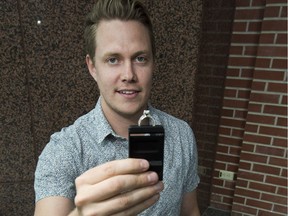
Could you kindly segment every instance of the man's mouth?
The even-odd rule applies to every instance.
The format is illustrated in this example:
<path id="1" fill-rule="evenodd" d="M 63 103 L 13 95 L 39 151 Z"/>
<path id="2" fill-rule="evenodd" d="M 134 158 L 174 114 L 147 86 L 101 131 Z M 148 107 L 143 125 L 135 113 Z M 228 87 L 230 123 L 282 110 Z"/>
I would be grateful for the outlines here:
<path id="1" fill-rule="evenodd" d="M 132 95 L 137 93 L 140 91 L 132 90 L 119 90 L 121 91 L 117 91 L 121 94 L 128 95 Z"/>

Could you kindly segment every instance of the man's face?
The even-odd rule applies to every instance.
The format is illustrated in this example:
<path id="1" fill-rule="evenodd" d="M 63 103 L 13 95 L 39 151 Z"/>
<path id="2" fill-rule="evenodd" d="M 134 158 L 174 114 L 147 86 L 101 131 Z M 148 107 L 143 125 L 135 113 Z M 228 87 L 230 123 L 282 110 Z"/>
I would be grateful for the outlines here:
<path id="1" fill-rule="evenodd" d="M 149 97 L 152 83 L 152 73 L 154 65 L 151 42 L 147 28 L 142 24 L 136 21 L 127 21 L 114 20 L 110 21 L 101 21 L 98 27 L 96 35 L 96 48 L 95 52 L 94 65 L 91 65 L 92 61 L 91 59 L 87 61 L 90 72 L 97 83 L 100 91 L 102 102 L 102 108 L 106 116 L 109 115 L 119 115 L 123 117 L 134 119 L 139 118 L 143 111 L 147 106 L 147 102 Z"/>

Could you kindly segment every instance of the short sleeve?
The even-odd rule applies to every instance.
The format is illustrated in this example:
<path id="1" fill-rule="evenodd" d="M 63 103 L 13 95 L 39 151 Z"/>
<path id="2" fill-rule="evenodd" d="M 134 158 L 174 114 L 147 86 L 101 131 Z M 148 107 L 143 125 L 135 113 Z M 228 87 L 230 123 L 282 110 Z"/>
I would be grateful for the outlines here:
<path id="1" fill-rule="evenodd" d="M 184 192 L 187 193 L 187 192 L 191 192 L 196 189 L 200 181 L 200 179 L 198 175 L 198 155 L 196 141 L 194 134 L 192 130 L 188 124 L 187 123 L 186 134 L 187 132 L 186 137 L 187 137 L 185 145 L 188 149 L 187 150 L 187 154 L 188 158 L 187 159 L 188 163 L 186 164 L 188 165 L 186 178 L 185 181 Z"/>
<path id="2" fill-rule="evenodd" d="M 74 182 L 76 177 L 75 176 L 75 171 L 73 159 L 72 155 L 69 152 L 69 150 L 65 144 L 65 140 L 60 141 L 52 138 L 50 142 L 48 143 L 39 157 L 35 173 L 35 180 L 34 184 L 35 194 L 35 198 L 36 202 L 46 197 L 53 196 L 60 196 L 72 199 L 75 197 L 75 186 Z"/>

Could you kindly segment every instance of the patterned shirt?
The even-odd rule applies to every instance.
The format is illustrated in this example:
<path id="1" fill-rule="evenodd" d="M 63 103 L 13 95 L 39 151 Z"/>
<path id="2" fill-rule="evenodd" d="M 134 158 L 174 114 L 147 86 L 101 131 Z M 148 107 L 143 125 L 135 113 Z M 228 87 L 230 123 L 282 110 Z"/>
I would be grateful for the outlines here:
<path id="1" fill-rule="evenodd" d="M 101 107 L 101 103 L 99 99 L 95 108 L 91 111 L 78 119 L 71 125 L 52 135 L 50 141 L 44 149 L 39 158 L 35 174 L 35 181 L 34 185 L 36 197 L 36 201 L 51 196 L 61 196 L 74 200 L 76 194 L 75 179 L 87 170 L 106 162 L 118 159 L 124 159 L 128 157 L 128 140 L 117 135 L 113 130 L 105 117 Z M 154 118 L 156 125 L 162 125 L 165 131 L 164 152 L 164 166 L 163 177 L 164 189 L 160 194 L 160 198 L 158 202 L 139 215 L 170 215 L 180 215 L 181 204 L 183 195 L 196 189 L 199 182 L 199 178 L 197 174 L 197 152 L 195 140 L 192 130 L 187 123 L 152 107 L 149 105 L 150 114 Z"/>

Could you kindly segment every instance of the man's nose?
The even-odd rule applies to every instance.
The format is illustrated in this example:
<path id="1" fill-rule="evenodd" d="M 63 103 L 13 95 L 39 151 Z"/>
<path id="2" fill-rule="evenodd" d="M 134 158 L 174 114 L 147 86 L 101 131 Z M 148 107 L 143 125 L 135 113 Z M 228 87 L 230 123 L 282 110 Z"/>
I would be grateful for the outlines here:
<path id="1" fill-rule="evenodd" d="M 135 82 L 137 78 L 136 77 L 135 69 L 134 68 L 132 62 L 126 62 L 124 65 L 124 67 L 122 72 L 122 76 L 121 78 L 123 82 Z"/>

